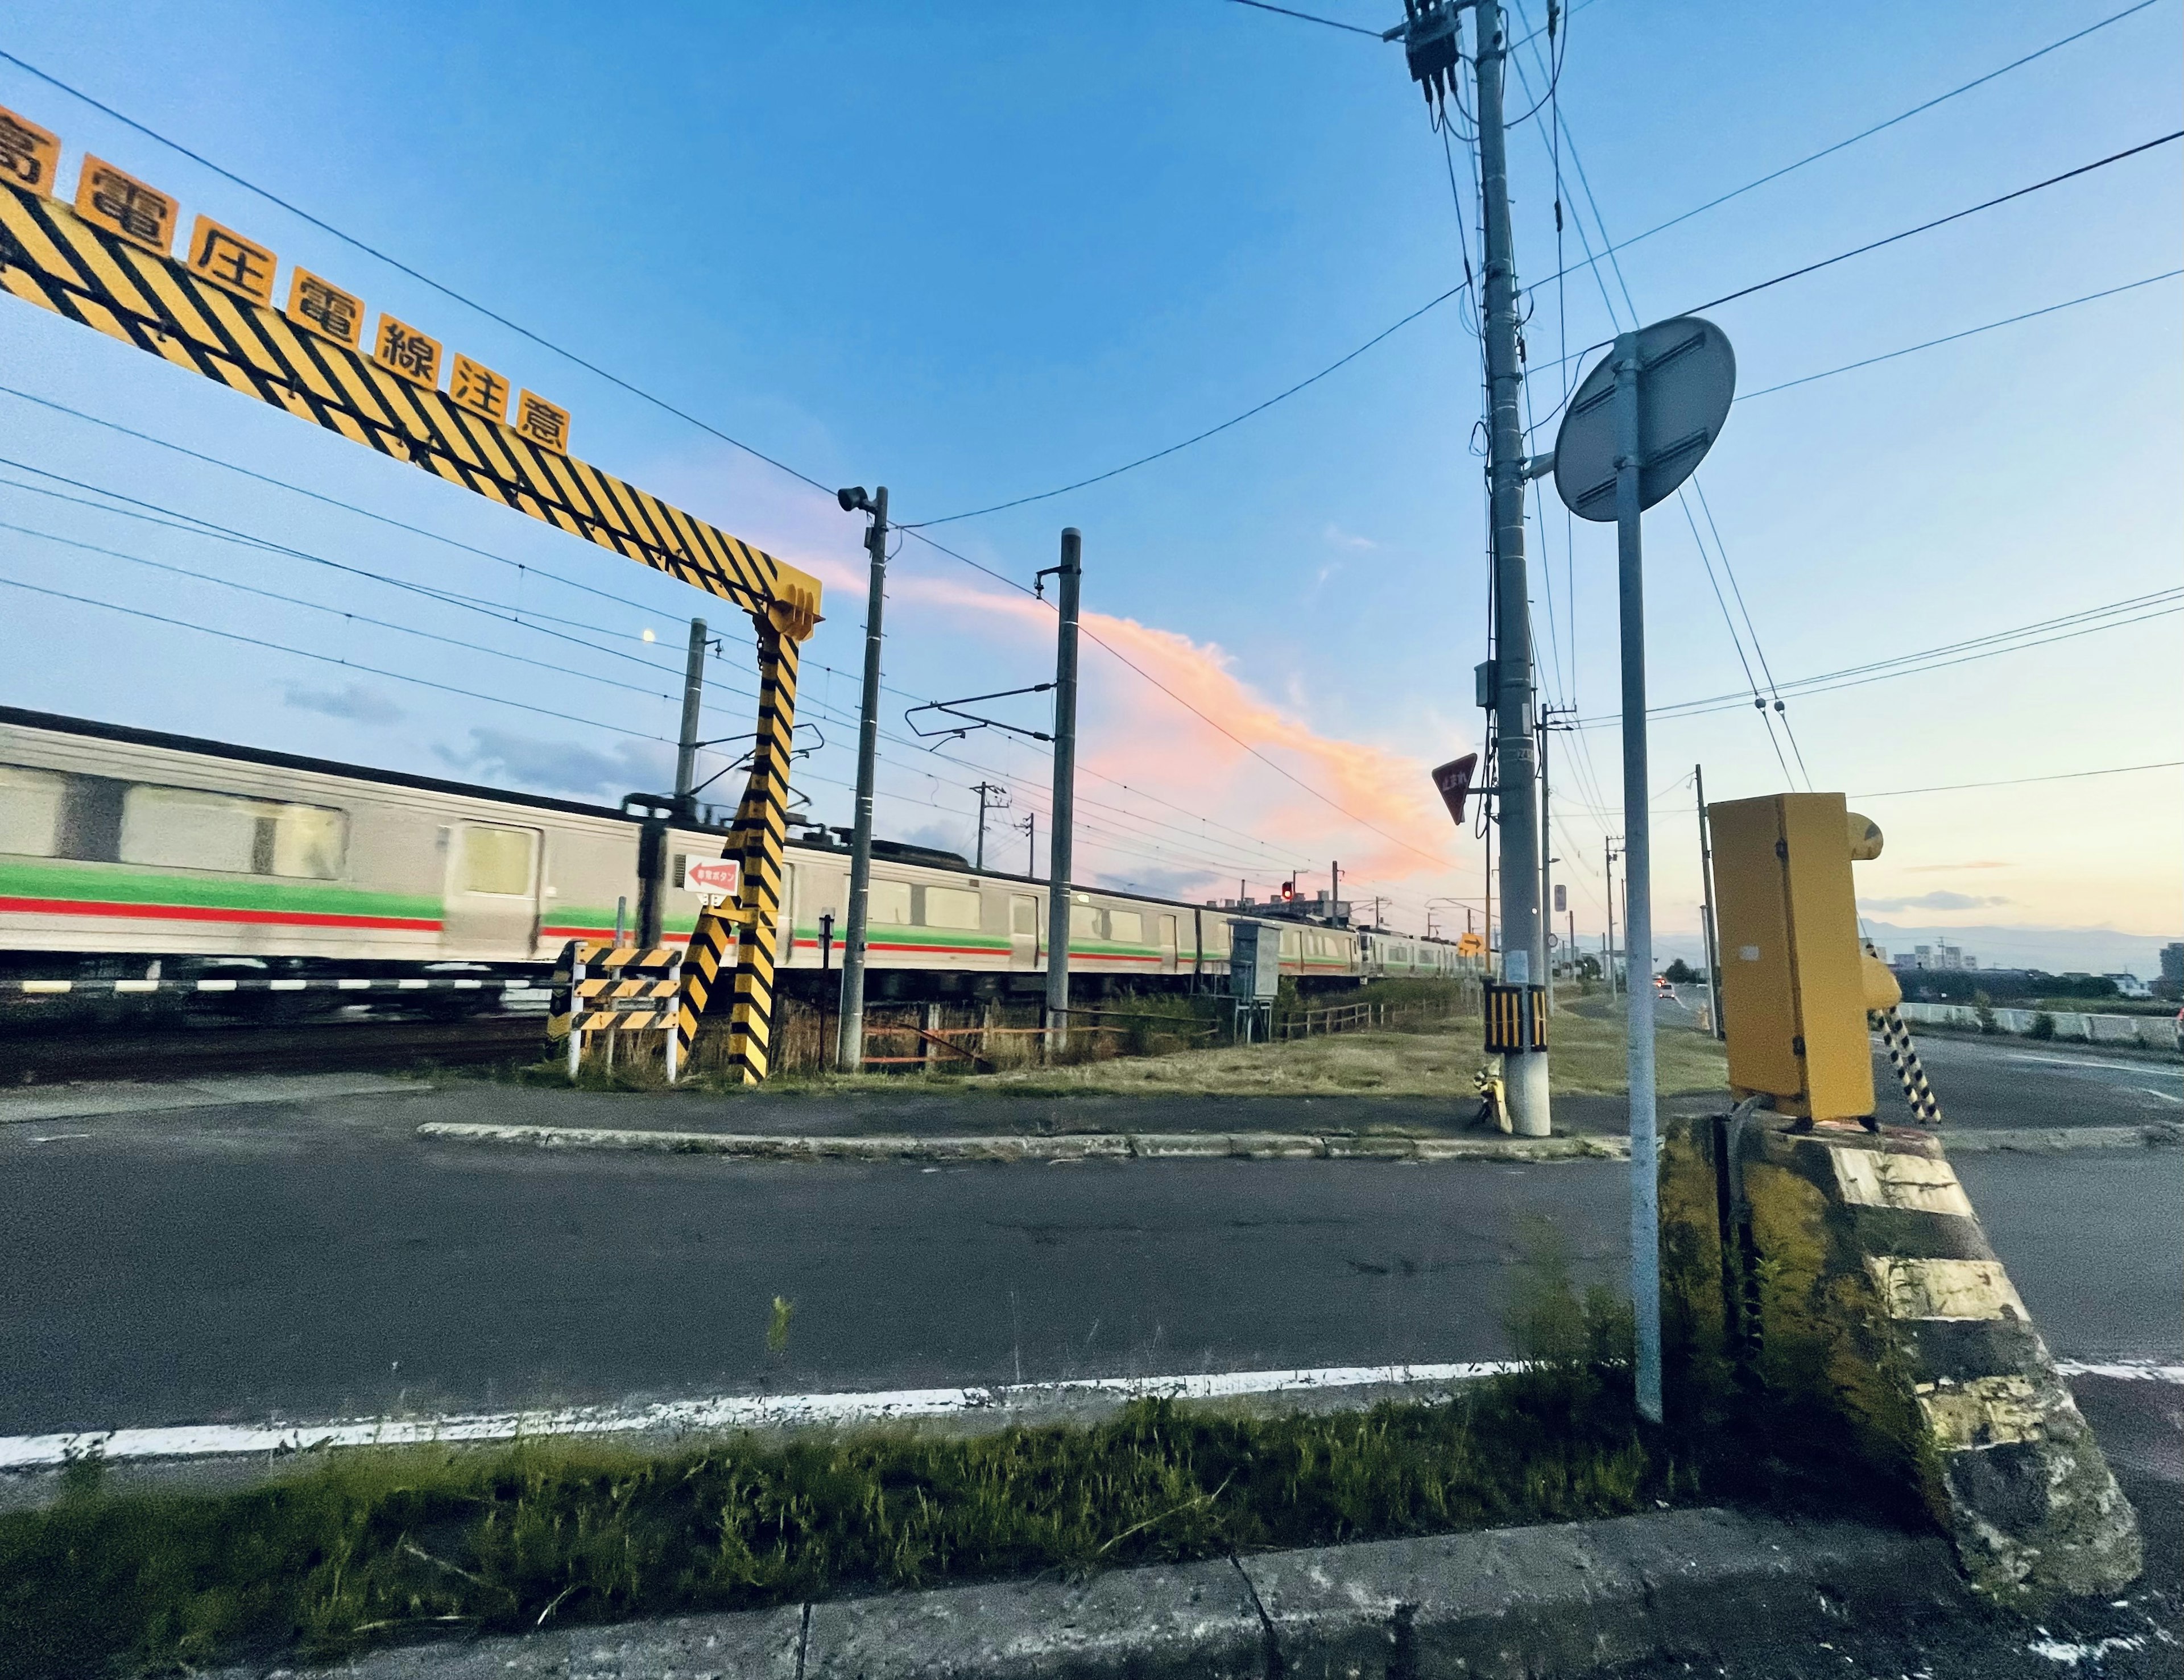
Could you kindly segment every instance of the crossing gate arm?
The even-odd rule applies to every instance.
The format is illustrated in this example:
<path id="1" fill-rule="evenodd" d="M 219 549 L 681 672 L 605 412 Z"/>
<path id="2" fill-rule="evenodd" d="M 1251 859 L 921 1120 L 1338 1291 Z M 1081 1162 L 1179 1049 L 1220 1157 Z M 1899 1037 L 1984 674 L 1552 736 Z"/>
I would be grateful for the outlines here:
<path id="1" fill-rule="evenodd" d="M 568 453 L 569 414 L 525 390 L 509 424 L 510 383 L 458 353 L 448 391 L 439 387 L 443 345 L 383 313 L 367 339 L 364 301 L 328 281 L 292 265 L 284 294 L 275 253 L 200 215 L 179 259 L 173 252 L 181 220 L 174 199 L 89 158 L 76 209 L 51 195 L 59 143 L 34 125 L 8 125 L 9 173 L 0 182 L 0 291 L 102 333 L 734 604 L 749 615 L 756 634 L 761 700 L 750 776 L 724 854 L 740 854 L 746 886 L 739 907 L 705 910 L 692 938 L 675 1029 L 684 1060 L 724 968 L 730 971 L 730 1067 L 746 1083 L 766 1076 L 799 649 L 820 618 L 821 584 L 807 574 Z"/>

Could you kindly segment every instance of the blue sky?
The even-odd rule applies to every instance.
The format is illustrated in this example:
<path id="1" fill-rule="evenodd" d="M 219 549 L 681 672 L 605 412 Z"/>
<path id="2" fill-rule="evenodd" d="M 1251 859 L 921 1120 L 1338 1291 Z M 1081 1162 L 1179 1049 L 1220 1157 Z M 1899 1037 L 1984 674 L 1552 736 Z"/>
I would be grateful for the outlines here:
<path id="1" fill-rule="evenodd" d="M 614 17 L 578 6 L 160 7 L 87 3 L 18 18 L 0 46 L 463 294 L 822 482 L 889 483 L 899 517 L 927 520 L 1082 478 L 1202 431 L 1320 369 L 1462 279 L 1466 222 L 1397 48 L 1231 4 L 651 8 Z M 1485 652 L 1476 359 L 1461 299 L 1435 310 L 1312 388 L 1201 445 L 1100 486 L 930 533 L 1011 581 L 1052 563 L 1061 525 L 1085 531 L 1088 603 L 1112 642 L 1297 777 L 1284 781 L 1095 648 L 1086 654 L 1086 860 L 1105 877 L 1205 897 L 1344 860 L 1346 889 L 1419 926 L 1429 898 L 1479 896 L 1479 847 L 1446 832 L 1422 768 L 1477 743 L 1469 669 Z M 742 730 L 747 635 L 688 592 L 60 321 L 0 307 L 1 382 L 472 546 L 458 549 L 0 395 L 0 456 L 335 560 L 560 620 L 608 654 L 346 575 L 0 485 L 0 520 L 323 604 L 320 612 L 0 530 L 0 574 L 566 714 L 553 718 L 8 590 L 9 703 L 608 799 L 658 781 L 672 675 L 693 609 L 728 631 L 710 727 Z M 1767 670 L 1784 683 L 2178 587 L 2179 314 L 2176 279 L 1741 404 L 1701 479 Z M 2119 11 L 2122 5 L 1759 8 L 1591 0 L 1574 12 L 1559 92 L 1569 227 L 1623 239 Z M 1652 320 L 2178 127 L 2179 4 L 2168 0 L 1622 253 L 1606 296 Z M 3 63 L 0 102 L 62 135 L 64 186 L 87 147 L 572 409 L 577 452 L 825 576 L 830 616 L 809 648 L 808 711 L 830 743 L 806 765 L 813 809 L 845 821 L 861 607 L 859 526 L 825 498 Z M 1749 392 L 2178 268 L 2179 148 L 2172 146 L 1718 310 Z M 2175 937 L 2184 789 L 2175 770 L 1874 799 L 1890 848 L 1860 878 L 1876 918 L 1898 927 L 1979 926 L 1988 960 L 2095 961 L 2086 929 Z M 1790 703 L 1811 783 L 1861 795 L 2181 759 L 2171 618 Z M 1001 584 L 911 541 L 895 560 L 888 679 L 905 696 L 942 698 L 1040 680 L 1051 635 Z M 1696 926 L 1692 764 L 1717 798 L 1788 786 L 1764 725 L 1747 704 L 1652 727 L 1663 943 Z M 1590 717 L 1615 711 L 1613 541 L 1536 520 L 1535 601 L 1553 697 Z M 1738 692 L 1744 665 L 1675 503 L 1648 524 L 1652 692 L 1662 702 Z M 1045 808 L 1036 750 L 991 736 L 934 754 L 888 743 L 883 827 L 969 845 L 970 785 L 991 770 L 1017 781 L 1019 815 Z M 1602 833 L 1620 832 L 1617 732 L 1583 731 L 1556 815 L 1580 937 L 1598 937 Z M 1585 269 L 1531 293 L 1527 352 L 1537 365 L 1612 331 L 1602 282 Z M 1519 278 L 1554 271 L 1553 173 L 1539 124 L 1511 136 Z M 1328 14 L 1377 26 L 1398 8 L 1321 0 Z M 359 624 L 378 617 L 538 664 Z"/>

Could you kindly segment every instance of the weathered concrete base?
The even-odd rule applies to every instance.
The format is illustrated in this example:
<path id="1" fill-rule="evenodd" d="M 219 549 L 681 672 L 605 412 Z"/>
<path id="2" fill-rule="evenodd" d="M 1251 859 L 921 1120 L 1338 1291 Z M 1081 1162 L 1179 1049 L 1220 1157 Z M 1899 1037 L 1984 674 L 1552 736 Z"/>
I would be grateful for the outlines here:
<path id="1" fill-rule="evenodd" d="M 2137 1577 L 2142 1565 L 2137 1519 L 1932 1134 L 1892 1128 L 1879 1135 L 1827 1126 L 1801 1135 L 1773 1116 L 1756 1116 L 1730 1139 L 1730 1121 L 1718 1121 L 1702 1143 L 1730 1168 L 1722 1200 L 1730 1218 L 1746 1355 L 1757 1377 L 1791 1403 L 1828 1410 L 1868 1464 L 1915 1477 L 1975 1587 L 2008 1601 L 2109 1593 Z"/>
<path id="2" fill-rule="evenodd" d="M 1377 1543 L 1095 1575 L 1078 1582 L 1011 1582 L 787 1608 L 377 1652 L 330 1672 L 368 1680 L 1245 1680 L 1280 1675 L 1287 1680 L 1559 1680 L 1656 1656 L 1710 1662 L 1810 1645 L 1879 1618 L 1901 1626 L 1964 1613 L 1967 1602 L 1938 1538 L 1843 1524 L 1796 1523 L 1705 1509 L 1604 1521 Z M 226 1671 L 226 1680 L 261 1680 L 263 1666 Z"/>

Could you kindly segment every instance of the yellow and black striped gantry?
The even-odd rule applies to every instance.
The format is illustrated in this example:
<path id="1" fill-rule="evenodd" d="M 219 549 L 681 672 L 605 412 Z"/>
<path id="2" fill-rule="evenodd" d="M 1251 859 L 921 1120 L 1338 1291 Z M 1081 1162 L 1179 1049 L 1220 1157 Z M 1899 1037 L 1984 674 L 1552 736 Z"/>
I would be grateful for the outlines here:
<path id="1" fill-rule="evenodd" d="M 739 855 L 744 885 L 738 904 L 704 910 L 683 964 L 677 1038 L 685 1058 L 727 969 L 730 1065 L 745 1083 L 763 1082 L 768 1070 L 799 648 L 819 619 L 818 580 L 569 454 L 569 413 L 383 312 L 367 346 L 364 301 L 332 281 L 292 264 L 284 298 L 275 252 L 201 214 L 176 255 L 179 206 L 174 197 L 93 156 L 85 157 L 73 207 L 53 197 L 61 142 L 34 122 L 0 109 L 0 290 L 117 339 L 735 604 L 749 614 L 756 633 L 761 698 L 750 774 L 724 854 Z"/>

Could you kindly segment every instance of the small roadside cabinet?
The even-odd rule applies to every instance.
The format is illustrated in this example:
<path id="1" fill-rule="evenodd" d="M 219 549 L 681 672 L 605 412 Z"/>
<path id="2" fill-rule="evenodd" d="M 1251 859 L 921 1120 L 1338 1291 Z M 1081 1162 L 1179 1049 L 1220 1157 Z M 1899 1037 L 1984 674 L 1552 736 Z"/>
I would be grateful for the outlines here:
<path id="1" fill-rule="evenodd" d="M 1865 1119 L 1875 1108 L 1864 980 L 1852 871 L 1852 858 L 1878 854 L 1880 833 L 1867 820 L 1849 814 L 1841 793 L 1794 793 L 1709 804 L 1719 930 L 1721 1005 L 1731 1088 L 1739 1099 L 1765 1093 L 1781 1113 L 1817 1120 Z"/>

